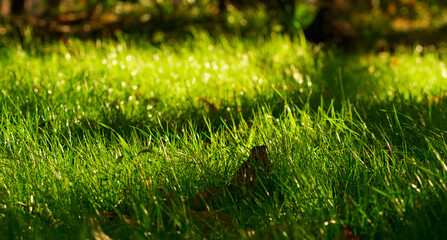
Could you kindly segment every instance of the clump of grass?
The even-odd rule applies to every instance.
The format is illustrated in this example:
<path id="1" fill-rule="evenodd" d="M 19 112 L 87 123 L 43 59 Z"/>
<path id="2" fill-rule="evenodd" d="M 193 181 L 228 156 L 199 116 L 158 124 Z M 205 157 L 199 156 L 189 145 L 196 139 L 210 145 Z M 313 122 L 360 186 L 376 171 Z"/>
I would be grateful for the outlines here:
<path id="1" fill-rule="evenodd" d="M 446 189 L 445 98 L 443 94 L 443 49 L 417 51 L 402 49 L 395 53 L 366 54 L 346 54 L 307 45 L 305 41 L 281 36 L 261 41 L 250 39 L 214 38 L 199 33 L 188 41 L 153 46 L 137 40 L 83 42 L 71 38 L 72 49 L 58 42 L 27 49 L 12 46 L 3 49 L 0 61 L 4 67 L 0 71 L 0 130 L 0 218 L 0 234 L 9 238 L 57 238 L 69 236 L 73 238 L 93 238 L 107 235 L 113 238 L 165 238 L 169 237 L 214 238 L 338 238 L 348 226 L 354 235 L 369 238 L 440 238 L 444 233 Z M 228 184 L 239 165 L 248 157 L 251 147 L 266 144 L 273 169 L 266 184 L 267 196 L 255 193 L 236 199 L 224 194 L 217 196 L 218 207 L 202 211 L 192 209 L 187 200 L 204 189 Z"/>

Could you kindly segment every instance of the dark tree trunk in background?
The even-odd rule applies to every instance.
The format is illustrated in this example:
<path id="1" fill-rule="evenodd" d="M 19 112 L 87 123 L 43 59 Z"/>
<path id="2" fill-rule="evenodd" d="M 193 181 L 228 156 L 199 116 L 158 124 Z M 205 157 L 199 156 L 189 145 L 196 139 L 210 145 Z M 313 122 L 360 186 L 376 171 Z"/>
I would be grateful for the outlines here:
<path id="1" fill-rule="evenodd" d="M 218 3 L 218 7 L 220 12 L 225 12 L 226 10 L 226 4 L 225 0 L 219 0 Z"/>
<path id="2" fill-rule="evenodd" d="M 332 23 L 336 18 L 336 17 L 333 11 L 330 7 L 329 7 L 324 6 L 319 9 L 315 18 L 311 25 L 308 26 L 304 31 L 305 34 L 307 39 L 309 40 L 317 43 L 324 42 L 332 38 L 331 27 L 330 27 Z"/>
<path id="3" fill-rule="evenodd" d="M 25 0 L 12 0 L 11 7 L 11 14 L 14 15 L 22 14 L 24 11 L 25 4 Z"/>
<path id="4" fill-rule="evenodd" d="M 357 35 L 356 31 L 349 22 L 349 14 L 352 9 L 349 0 L 326 0 L 320 2 L 318 11 L 311 25 L 307 26 L 304 30 L 305 35 L 308 40 L 318 43 L 323 42 L 332 42 L 345 47 L 351 47 L 353 42 Z"/>

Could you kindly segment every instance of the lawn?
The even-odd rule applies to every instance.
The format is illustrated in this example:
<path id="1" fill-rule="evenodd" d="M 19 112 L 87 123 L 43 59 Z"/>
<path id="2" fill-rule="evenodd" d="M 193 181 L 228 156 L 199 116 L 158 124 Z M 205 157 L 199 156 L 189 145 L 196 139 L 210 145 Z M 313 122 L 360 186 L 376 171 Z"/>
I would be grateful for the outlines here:
<path id="1" fill-rule="evenodd" d="M 142 39 L 119 34 L 115 39 L 82 40 L 74 38 L 49 42 L 30 41 L 22 45 L 11 39 L 0 39 L 0 235 L 10 239 L 168 239 L 174 238 L 209 239 L 440 239 L 447 234 L 447 185 L 447 92 L 447 46 L 400 46 L 393 52 L 345 52 L 307 43 L 303 37 L 276 36 L 268 38 L 246 38 L 215 36 L 197 32 L 184 40 L 168 40 L 156 45 Z M 247 189 L 241 194 L 227 192 L 227 187 L 243 162 L 248 160 L 252 147 L 266 145 L 267 160 L 271 163 L 271 171 L 253 190 Z"/>

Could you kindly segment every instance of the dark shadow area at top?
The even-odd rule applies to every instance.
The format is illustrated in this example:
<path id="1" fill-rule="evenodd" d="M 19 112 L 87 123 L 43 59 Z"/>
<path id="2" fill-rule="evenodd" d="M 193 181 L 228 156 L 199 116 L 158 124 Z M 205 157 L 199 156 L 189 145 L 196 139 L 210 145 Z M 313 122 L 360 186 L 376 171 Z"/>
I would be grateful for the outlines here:
<path id="1" fill-rule="evenodd" d="M 0 0 L 0 36 L 10 36 L 25 45 L 30 41 L 38 40 L 49 41 L 57 41 L 72 36 L 87 39 L 107 37 L 119 37 L 123 33 L 141 37 L 155 44 L 164 42 L 170 39 L 180 39 L 190 36 L 192 31 L 200 30 L 207 31 L 210 35 L 223 34 L 245 37 L 269 37 L 276 34 L 297 35 L 303 30 L 308 40 L 344 49 L 353 50 L 375 49 L 379 50 L 393 50 L 397 44 L 438 44 L 447 41 L 447 20 L 444 16 L 447 12 L 447 5 L 445 1 L 437 0 L 413 0 L 409 1 L 391 0 L 374 1 L 370 0 L 359 1 L 349 0 L 306 0 L 302 1 L 290 0 L 269 1 L 265 0 L 227 0 L 205 1 L 196 0 L 138 1 L 95 0 L 85 1 L 63 0 Z"/>

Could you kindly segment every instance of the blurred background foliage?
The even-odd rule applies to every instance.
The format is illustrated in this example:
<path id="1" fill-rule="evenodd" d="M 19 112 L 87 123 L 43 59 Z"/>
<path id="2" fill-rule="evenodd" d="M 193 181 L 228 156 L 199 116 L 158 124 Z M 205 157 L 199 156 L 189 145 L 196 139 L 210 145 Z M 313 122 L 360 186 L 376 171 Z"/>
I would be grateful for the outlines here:
<path id="1" fill-rule="evenodd" d="M 275 0 L 120 0 L 0 0 L 1 15 L 0 26 L 0 35 L 11 35 L 23 39 L 31 36 L 50 39 L 74 35 L 82 37 L 91 37 L 109 35 L 115 36 L 121 32 L 146 35 L 151 42 L 162 42 L 168 38 L 184 36 L 198 30 L 204 30 L 212 34 L 224 33 L 245 36 L 263 37 L 281 33 L 297 35 L 303 32 L 309 40 L 316 42 L 328 42 L 347 47 L 369 44 L 381 48 L 392 49 L 394 43 L 400 42 L 430 44 L 435 44 L 446 41 L 447 29 L 447 1 L 443 0 Z"/>

